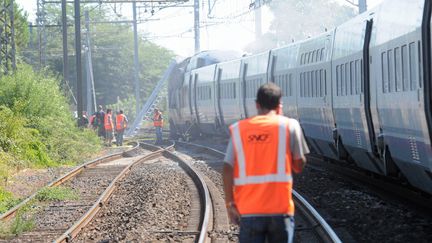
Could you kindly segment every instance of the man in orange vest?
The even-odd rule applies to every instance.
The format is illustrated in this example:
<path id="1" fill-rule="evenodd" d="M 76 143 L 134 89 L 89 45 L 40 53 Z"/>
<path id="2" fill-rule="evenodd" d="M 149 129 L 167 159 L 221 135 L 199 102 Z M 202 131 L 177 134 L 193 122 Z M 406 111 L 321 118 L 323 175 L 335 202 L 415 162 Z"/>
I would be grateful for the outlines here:
<path id="1" fill-rule="evenodd" d="M 156 136 L 156 144 L 162 144 L 162 134 L 163 120 L 162 113 L 158 110 L 160 109 L 155 108 L 154 111 L 154 115 L 152 121 L 153 119 L 153 124 L 155 128 Z"/>
<path id="2" fill-rule="evenodd" d="M 123 142 L 123 140 L 124 130 L 126 129 L 128 122 L 127 117 L 123 114 L 123 110 L 120 110 L 117 115 L 116 118 L 116 145 L 118 146 L 122 146 Z"/>
<path id="3" fill-rule="evenodd" d="M 294 233 L 294 204 L 292 198 L 292 171 L 297 173 L 301 172 L 306 162 L 305 156 L 309 151 L 299 124 L 296 120 L 282 116 L 281 93 L 280 88 L 272 82 L 261 86 L 257 92 L 256 107 L 258 111 L 258 115 L 238 122 L 230 126 L 231 137 L 224 160 L 224 172 L 223 176 L 227 210 L 230 221 L 236 224 L 240 224 L 240 233 L 239 238 L 240 242 L 292 242 Z"/>
<path id="4" fill-rule="evenodd" d="M 113 130 L 114 126 L 112 118 L 112 110 L 108 108 L 104 117 L 104 123 L 105 137 L 105 141 L 109 147 L 111 145 L 113 137 Z"/>

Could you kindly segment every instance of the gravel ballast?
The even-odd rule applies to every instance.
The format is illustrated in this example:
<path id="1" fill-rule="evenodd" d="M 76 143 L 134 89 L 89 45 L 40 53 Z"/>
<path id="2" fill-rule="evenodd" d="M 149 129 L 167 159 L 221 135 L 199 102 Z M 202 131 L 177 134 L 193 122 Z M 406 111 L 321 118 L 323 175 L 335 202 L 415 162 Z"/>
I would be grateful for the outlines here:
<path id="1" fill-rule="evenodd" d="M 84 230 L 74 242 L 113 242 L 122 241 L 143 242 L 174 241 L 181 242 L 188 241 L 193 242 L 195 238 L 195 233 L 186 231 L 190 214 L 191 198 L 187 180 L 191 180 L 178 165 L 165 158 L 158 158 L 135 166 L 132 170 L 121 182 L 111 198 L 89 225 Z"/>

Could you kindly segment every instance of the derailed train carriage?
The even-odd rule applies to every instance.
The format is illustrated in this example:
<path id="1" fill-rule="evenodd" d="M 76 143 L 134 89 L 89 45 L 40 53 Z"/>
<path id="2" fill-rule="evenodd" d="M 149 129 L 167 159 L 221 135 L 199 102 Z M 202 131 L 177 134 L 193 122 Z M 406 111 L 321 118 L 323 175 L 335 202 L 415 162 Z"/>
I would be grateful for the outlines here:
<path id="1" fill-rule="evenodd" d="M 430 0 L 386 0 L 378 7 L 360 15 L 338 27 L 319 36 L 252 56 L 225 55 L 222 59 L 218 52 L 205 52 L 179 63 L 178 74 L 171 77 L 169 87 L 170 120 L 172 131 L 180 135 L 189 134 L 228 135 L 228 126 L 238 120 L 256 115 L 254 100 L 258 87 L 267 82 L 274 82 L 280 86 L 283 92 L 284 114 L 300 121 L 309 145 L 313 152 L 334 159 L 351 159 L 360 167 L 385 176 L 403 176 L 415 187 L 432 194 L 432 135 L 431 14 L 432 4 Z"/>

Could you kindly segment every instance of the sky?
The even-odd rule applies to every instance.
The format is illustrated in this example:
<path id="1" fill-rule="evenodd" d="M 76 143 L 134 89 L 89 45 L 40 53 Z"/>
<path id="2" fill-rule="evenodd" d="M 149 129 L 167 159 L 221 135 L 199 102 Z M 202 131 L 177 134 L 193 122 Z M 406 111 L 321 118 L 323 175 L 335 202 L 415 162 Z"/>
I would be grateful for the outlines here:
<path id="1" fill-rule="evenodd" d="M 210 15 L 208 13 L 208 0 L 200 1 L 201 17 L 201 21 L 206 23 L 201 25 L 201 50 L 216 49 L 225 49 L 241 51 L 255 38 L 255 11 L 248 11 L 248 6 L 251 0 L 218 0 Z M 179 7 L 160 10 L 158 6 L 154 6 L 155 14 L 150 21 L 143 22 L 139 24 L 139 28 L 140 36 L 174 51 L 177 55 L 184 56 L 191 56 L 194 52 L 193 13 L 192 7 Z M 16 2 L 26 10 L 30 16 L 30 21 L 34 21 L 36 9 L 36 0 L 16 0 Z M 268 8 L 265 6 L 261 8 L 262 24 L 262 33 L 267 32 L 273 17 Z M 112 7 L 125 19 L 132 19 L 131 4 L 122 4 L 122 6 L 117 5 Z M 144 20 L 150 18 L 149 9 L 138 8 L 139 19 Z M 384 0 L 367 0 L 368 8 L 371 8 Z M 343 4 L 348 4 L 346 0 L 335 0 Z M 186 5 L 190 5 L 194 2 L 190 0 Z"/>

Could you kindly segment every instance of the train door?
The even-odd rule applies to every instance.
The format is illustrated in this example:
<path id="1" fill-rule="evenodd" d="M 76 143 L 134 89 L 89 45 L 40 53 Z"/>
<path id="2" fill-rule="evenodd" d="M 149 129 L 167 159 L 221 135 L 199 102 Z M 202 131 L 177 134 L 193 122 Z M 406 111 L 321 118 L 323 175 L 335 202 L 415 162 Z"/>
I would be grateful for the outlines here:
<path id="1" fill-rule="evenodd" d="M 215 86 L 216 100 L 215 98 L 216 108 L 216 112 L 217 120 L 219 127 L 216 128 L 219 129 L 225 127 L 223 113 L 221 102 L 221 84 L 220 86 L 222 74 L 223 70 L 220 68 L 217 69 L 217 70 Z"/>
<path id="2" fill-rule="evenodd" d="M 372 116 L 371 105 L 371 92 L 370 69 L 370 44 L 371 40 L 373 23 L 373 19 L 366 21 L 365 37 L 364 41 L 363 52 L 363 79 L 362 79 L 364 90 L 363 98 L 361 100 L 364 106 L 367 124 L 368 131 L 371 150 L 372 154 L 377 154 L 377 147 L 376 140 L 375 129 Z"/>
<path id="3" fill-rule="evenodd" d="M 197 125 L 198 124 L 200 124 L 200 118 L 198 106 L 197 101 L 197 86 L 199 75 L 196 73 L 194 76 L 193 81 L 193 100 L 194 112 Z"/>
<path id="4" fill-rule="evenodd" d="M 189 76 L 189 108 L 191 120 L 193 120 L 193 119 L 195 112 L 195 97 L 194 80 L 192 72 Z"/>

